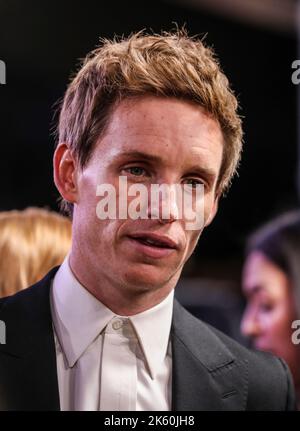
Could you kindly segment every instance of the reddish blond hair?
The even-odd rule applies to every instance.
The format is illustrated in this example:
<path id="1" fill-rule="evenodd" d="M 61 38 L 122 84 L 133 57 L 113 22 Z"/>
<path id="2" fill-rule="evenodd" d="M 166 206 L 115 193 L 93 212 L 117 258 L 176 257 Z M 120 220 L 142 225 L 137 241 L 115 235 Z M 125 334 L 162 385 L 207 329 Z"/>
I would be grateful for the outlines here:
<path id="1" fill-rule="evenodd" d="M 173 33 L 164 33 L 160 35 L 146 35 L 142 32 L 117 40 L 102 40 L 102 44 L 88 55 L 66 91 L 61 109 L 58 128 L 58 143 L 67 142 L 82 168 L 86 165 L 93 151 L 95 144 L 105 133 L 111 114 L 117 103 L 126 98 L 142 96 L 149 94 L 166 97 L 173 97 L 191 101 L 201 106 L 219 122 L 224 138 L 223 159 L 217 186 L 218 193 L 222 193 L 229 185 L 238 165 L 242 146 L 242 130 L 240 117 L 237 113 L 238 103 L 230 87 L 227 79 L 221 69 L 213 51 L 200 40 L 188 37 L 184 29 Z M 66 203 L 61 206 L 71 214 L 73 205 Z"/>

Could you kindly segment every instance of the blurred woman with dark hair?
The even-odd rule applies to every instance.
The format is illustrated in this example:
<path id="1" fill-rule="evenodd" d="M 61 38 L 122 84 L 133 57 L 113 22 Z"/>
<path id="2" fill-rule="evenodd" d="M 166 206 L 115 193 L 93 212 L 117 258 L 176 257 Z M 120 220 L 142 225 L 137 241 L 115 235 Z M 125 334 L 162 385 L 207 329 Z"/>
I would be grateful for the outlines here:
<path id="1" fill-rule="evenodd" d="M 253 234 L 249 239 L 246 250 L 246 259 L 243 272 L 243 290 L 247 299 L 247 306 L 242 320 L 241 329 L 244 334 L 252 339 L 254 348 L 270 352 L 284 359 L 289 366 L 293 375 L 298 401 L 298 408 L 300 408 L 300 346 L 292 342 L 292 322 L 300 318 L 300 211 L 294 211 L 285 214 L 268 223 Z"/>

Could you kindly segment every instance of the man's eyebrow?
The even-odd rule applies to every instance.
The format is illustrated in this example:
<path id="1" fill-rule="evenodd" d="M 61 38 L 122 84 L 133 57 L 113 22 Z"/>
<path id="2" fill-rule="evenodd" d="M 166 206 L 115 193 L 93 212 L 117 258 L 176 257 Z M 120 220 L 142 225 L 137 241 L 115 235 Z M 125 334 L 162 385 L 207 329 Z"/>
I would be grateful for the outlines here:
<path id="1" fill-rule="evenodd" d="M 160 156 L 149 154 L 144 152 L 136 151 L 126 151 L 128 152 L 123 152 L 118 155 L 120 157 L 131 157 L 137 159 L 142 159 L 151 162 L 160 162 L 162 161 Z"/>
<path id="2" fill-rule="evenodd" d="M 216 178 L 217 174 L 215 171 L 210 168 L 207 168 L 200 165 L 194 165 L 189 168 L 188 171 L 195 174 L 202 175 L 209 179 L 213 180 Z"/>

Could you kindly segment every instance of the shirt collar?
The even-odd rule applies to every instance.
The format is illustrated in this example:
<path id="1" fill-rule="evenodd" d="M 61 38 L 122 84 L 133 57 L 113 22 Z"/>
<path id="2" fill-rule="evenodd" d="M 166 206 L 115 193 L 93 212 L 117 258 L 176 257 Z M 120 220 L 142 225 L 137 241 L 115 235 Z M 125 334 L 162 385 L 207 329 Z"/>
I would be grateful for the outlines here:
<path id="1" fill-rule="evenodd" d="M 54 277 L 52 288 L 51 305 L 54 325 L 57 336 L 68 363 L 69 367 L 73 367 L 76 362 L 88 347 L 104 329 L 111 319 L 117 315 L 104 305 L 84 288 L 76 278 L 69 267 L 68 255 Z M 169 338 L 172 319 L 174 290 L 172 290 L 164 300 L 150 309 L 129 317 L 133 325 L 146 360 L 152 380 L 154 378 L 168 352 Z"/>
<path id="2" fill-rule="evenodd" d="M 131 316 L 130 319 L 134 327 L 138 337 L 140 345 L 142 349 L 147 362 L 152 379 L 154 379 L 157 371 L 161 366 L 168 352 L 169 339 L 172 320 L 174 290 L 172 290 L 164 300 L 155 306 L 141 313 Z"/>

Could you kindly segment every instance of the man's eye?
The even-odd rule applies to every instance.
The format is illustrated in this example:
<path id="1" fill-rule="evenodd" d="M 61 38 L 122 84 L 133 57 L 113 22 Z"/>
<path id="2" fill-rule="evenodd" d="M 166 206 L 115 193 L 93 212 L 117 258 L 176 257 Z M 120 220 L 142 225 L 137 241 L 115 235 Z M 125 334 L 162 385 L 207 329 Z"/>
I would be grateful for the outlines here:
<path id="1" fill-rule="evenodd" d="M 136 166 L 127 168 L 123 169 L 127 172 L 128 172 L 132 175 L 137 176 L 141 176 L 145 174 L 146 174 L 146 170 L 144 168 Z"/>
<path id="2" fill-rule="evenodd" d="M 204 182 L 200 180 L 191 178 L 192 179 L 187 179 L 185 183 L 183 183 L 189 185 L 193 188 L 196 188 L 197 185 L 204 185 Z"/>

